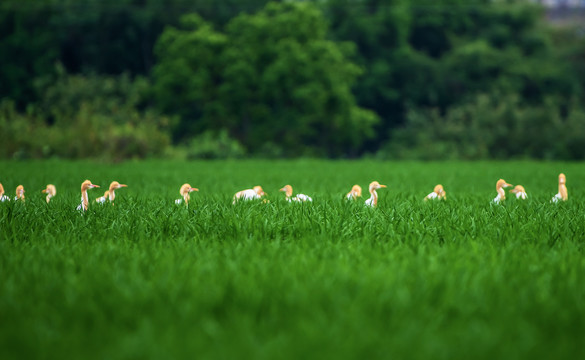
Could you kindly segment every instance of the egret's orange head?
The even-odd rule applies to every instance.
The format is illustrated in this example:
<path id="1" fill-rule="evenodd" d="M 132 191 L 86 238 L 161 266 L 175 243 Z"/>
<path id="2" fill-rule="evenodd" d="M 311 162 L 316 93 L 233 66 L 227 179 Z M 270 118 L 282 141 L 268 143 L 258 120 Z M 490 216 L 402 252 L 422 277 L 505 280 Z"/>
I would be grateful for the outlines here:
<path id="1" fill-rule="evenodd" d="M 286 185 L 278 191 L 285 192 L 287 197 L 288 197 L 292 196 L 293 190 L 291 185 Z"/>
<path id="2" fill-rule="evenodd" d="M 525 192 L 525 191 L 524 187 L 520 185 L 516 185 L 515 188 L 510 190 L 511 193 L 514 193 Z"/>
<path id="3" fill-rule="evenodd" d="M 496 188 L 499 189 L 503 187 L 509 187 L 513 186 L 513 185 L 506 182 L 505 180 L 501 179 L 497 181 Z"/>
<path id="4" fill-rule="evenodd" d="M 200 189 L 191 187 L 191 185 L 187 183 L 186 183 L 180 187 L 180 193 L 182 196 L 189 193 L 193 191 L 200 191 L 198 190 Z"/>
<path id="5" fill-rule="evenodd" d="M 370 183 L 369 187 L 369 191 L 371 192 L 377 189 L 384 188 L 388 187 L 385 185 L 380 184 L 378 181 L 374 181 Z"/>
<path id="6" fill-rule="evenodd" d="M 123 187 L 127 187 L 127 185 L 125 184 L 120 184 L 119 182 L 115 181 L 114 181 L 110 184 L 109 189 L 110 191 L 118 189 Z"/>
<path id="7" fill-rule="evenodd" d="M 86 180 L 82 183 L 81 187 L 81 191 L 83 192 L 88 190 L 89 189 L 94 188 L 98 188 L 101 186 L 93 184 L 92 184 L 90 180 Z"/>
<path id="8" fill-rule="evenodd" d="M 266 195 L 266 194 L 263 190 L 261 186 L 254 186 L 253 189 L 256 193 L 257 194 L 260 196 Z"/>

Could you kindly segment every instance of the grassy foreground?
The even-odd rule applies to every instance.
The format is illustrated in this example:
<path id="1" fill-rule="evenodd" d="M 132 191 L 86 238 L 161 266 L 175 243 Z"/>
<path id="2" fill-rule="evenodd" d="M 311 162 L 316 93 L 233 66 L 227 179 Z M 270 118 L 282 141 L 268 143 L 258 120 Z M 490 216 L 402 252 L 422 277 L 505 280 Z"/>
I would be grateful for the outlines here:
<path id="1" fill-rule="evenodd" d="M 470 163 L 407 163 L 300 161 L 130 162 L 116 165 L 60 161 L 51 162 L 0 162 L 0 180 L 12 198 L 17 184 L 25 185 L 26 204 L 0 203 L 0 359 L 44 358 L 48 359 L 207 358 L 239 359 L 334 358 L 461 359 L 578 358 L 585 354 L 582 342 L 585 335 L 585 192 L 585 165 L 572 163 L 494 162 Z M 105 188 L 114 179 L 130 186 L 117 192 L 116 206 L 92 206 L 82 217 L 77 211 L 80 183 L 87 178 Z M 389 186 L 381 191 L 377 210 L 341 200 L 355 182 L 365 188 L 373 179 Z M 498 178 L 524 185 L 530 197 L 525 203 L 508 198 L 504 205 L 490 205 Z M 260 183 L 269 194 L 270 204 L 230 204 L 234 192 Z M 278 189 L 286 184 L 313 197 L 313 204 L 287 204 Z M 173 204 L 184 181 L 200 189 L 188 209 Z M 566 173 L 570 201 L 554 205 L 548 202 L 557 191 L 557 174 Z M 422 203 L 436 183 L 443 183 L 449 197 L 446 203 Z M 47 206 L 40 191 L 48 182 L 57 185 L 57 197 Z M 103 194 L 103 189 L 90 190 L 90 201 Z"/>

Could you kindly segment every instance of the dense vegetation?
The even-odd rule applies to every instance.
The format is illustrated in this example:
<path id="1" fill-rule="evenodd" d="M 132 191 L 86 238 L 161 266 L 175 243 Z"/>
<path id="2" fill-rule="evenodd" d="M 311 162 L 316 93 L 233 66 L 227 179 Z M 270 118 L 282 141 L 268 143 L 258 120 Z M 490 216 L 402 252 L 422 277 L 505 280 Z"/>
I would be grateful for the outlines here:
<path id="1" fill-rule="evenodd" d="M 375 154 L 383 158 L 516 158 L 584 159 L 585 147 L 575 146 L 585 139 L 584 113 L 585 93 L 585 40 L 579 27 L 555 27 L 545 22 L 543 9 L 528 1 L 457 0 L 423 1 L 328 0 L 316 3 L 299 1 L 269 2 L 262 0 L 149 0 L 6 0 L 0 4 L 0 129 L 2 135 L 1 157 L 91 157 L 116 158 L 161 156 L 169 144 L 182 147 L 189 157 L 231 157 L 248 155 L 270 157 L 307 155 L 340 157 Z M 477 147 L 478 134 L 484 135 Z"/>
<path id="2" fill-rule="evenodd" d="M 159 358 L 163 357 L 242 358 L 354 358 L 455 359 L 582 358 L 582 335 L 585 331 L 585 262 L 582 255 L 585 230 L 585 199 L 579 185 L 585 181 L 585 170 L 578 164 L 515 162 L 429 163 L 357 161 L 353 162 L 301 161 L 127 162 L 113 166 L 88 162 L 0 162 L 3 183 L 10 195 L 19 182 L 26 186 L 26 203 L 0 202 L 0 358 Z M 79 200 L 79 184 L 87 177 L 103 187 L 115 179 L 130 186 L 117 192 L 116 206 L 96 206 L 95 201 L 84 215 L 74 210 Z M 374 179 L 390 186 L 381 190 L 378 209 L 365 208 L 362 203 L 347 203 L 341 198 L 355 182 L 364 186 Z M 499 177 L 525 186 L 530 197 L 526 202 L 510 198 L 502 206 L 489 203 L 495 195 L 494 183 Z M 232 193 L 259 183 L 268 192 L 271 203 L 230 204 Z M 288 204 L 276 190 L 286 184 L 315 198 L 312 204 Z M 567 203 L 550 204 L 559 171 L 566 172 L 570 197 Z M 186 181 L 199 188 L 188 209 L 174 204 L 180 185 Z M 449 194 L 446 202 L 426 203 L 421 200 L 440 180 Z M 49 181 L 57 185 L 57 196 L 47 205 L 40 191 Z M 101 188 L 89 191 L 92 200 L 103 193 Z"/>

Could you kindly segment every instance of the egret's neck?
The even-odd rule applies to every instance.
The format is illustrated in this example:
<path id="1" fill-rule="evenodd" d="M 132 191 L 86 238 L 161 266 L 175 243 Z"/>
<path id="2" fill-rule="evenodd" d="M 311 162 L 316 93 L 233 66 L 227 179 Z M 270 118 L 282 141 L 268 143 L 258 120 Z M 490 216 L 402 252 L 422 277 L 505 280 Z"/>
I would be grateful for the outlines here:
<path id="1" fill-rule="evenodd" d="M 82 204 L 83 210 L 87 210 L 88 208 L 89 201 L 88 198 L 87 190 L 83 190 L 82 193 Z"/>
<path id="2" fill-rule="evenodd" d="M 497 192 L 502 200 L 505 199 L 505 192 L 503 188 L 502 187 L 498 187 L 497 190 Z"/>
<path id="3" fill-rule="evenodd" d="M 568 192 L 566 187 L 564 183 L 559 183 L 559 194 L 561 194 L 561 197 L 566 200 L 568 196 Z"/>
<path id="4" fill-rule="evenodd" d="M 111 189 L 109 192 L 109 199 L 111 202 L 114 201 L 115 197 L 115 193 L 114 189 Z"/>
<path id="5" fill-rule="evenodd" d="M 375 206 L 377 205 L 378 197 L 376 190 L 375 189 L 370 191 L 371 195 L 370 200 L 371 200 L 373 205 Z"/>

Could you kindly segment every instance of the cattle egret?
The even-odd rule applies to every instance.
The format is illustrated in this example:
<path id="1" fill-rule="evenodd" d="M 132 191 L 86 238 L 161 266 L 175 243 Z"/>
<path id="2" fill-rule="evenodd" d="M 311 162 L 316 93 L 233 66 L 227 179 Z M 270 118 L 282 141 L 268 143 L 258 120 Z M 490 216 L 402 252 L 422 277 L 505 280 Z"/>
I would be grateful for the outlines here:
<path id="1" fill-rule="evenodd" d="M 349 200 L 356 200 L 357 198 L 362 196 L 362 188 L 358 185 L 354 185 L 349 193 L 347 193 L 346 198 Z"/>
<path id="2" fill-rule="evenodd" d="M 437 184 L 439 185 L 436 185 L 433 191 L 424 198 L 425 202 L 426 201 L 433 199 L 446 200 L 446 193 L 444 190 L 443 186 L 441 184 Z"/>
<path id="3" fill-rule="evenodd" d="M 81 210 L 85 211 L 88 209 L 89 201 L 87 190 L 90 189 L 95 188 L 99 188 L 100 186 L 92 184 L 90 180 L 85 180 L 81 185 L 81 203 L 77 208 L 77 210 Z"/>
<path id="4" fill-rule="evenodd" d="M 191 187 L 191 185 L 187 183 L 186 183 L 181 186 L 180 191 L 180 195 L 183 197 L 176 200 L 175 201 L 176 204 L 180 204 L 184 202 L 186 207 L 187 206 L 190 199 L 190 193 L 193 191 L 200 191 L 198 190 L 200 189 Z"/>
<path id="5" fill-rule="evenodd" d="M 294 201 L 295 202 L 312 202 L 312 198 L 307 195 L 303 194 L 298 194 L 294 197 L 292 197 L 293 190 L 291 185 L 286 185 L 278 191 L 285 192 L 286 198 L 288 202 Z"/>
<path id="6" fill-rule="evenodd" d="M 9 197 L 5 195 L 5 191 L 2 184 L 0 182 L 0 201 L 2 202 L 11 200 L 10 199 Z"/>
<path id="7" fill-rule="evenodd" d="M 20 201 L 25 201 L 25 197 L 24 193 L 25 191 L 23 185 L 18 185 L 16 189 L 16 195 L 14 199 L 15 201 L 22 200 Z"/>
<path id="8" fill-rule="evenodd" d="M 505 180 L 501 179 L 499 180 L 498 180 L 496 185 L 497 195 L 494 199 L 493 202 L 495 203 L 499 203 L 504 200 L 505 200 L 505 191 L 502 189 L 505 187 L 510 187 L 514 185 L 508 184 Z"/>
<path id="9" fill-rule="evenodd" d="M 42 192 L 47 194 L 46 198 L 46 202 L 49 203 L 52 197 L 54 197 L 56 194 L 56 189 L 54 185 L 50 184 L 49 183 L 46 187 L 46 189 L 42 190 Z"/>
<path id="10" fill-rule="evenodd" d="M 566 201 L 568 198 L 568 192 L 566 186 L 566 176 L 562 173 L 560 173 L 558 179 L 558 193 L 552 198 L 551 202 Z"/>
<path id="11" fill-rule="evenodd" d="M 263 190 L 261 186 L 254 186 L 253 189 L 248 189 L 240 191 L 235 194 L 233 198 L 233 204 L 234 204 L 239 200 L 248 200 L 261 199 L 261 197 L 267 195 Z"/>
<path id="12" fill-rule="evenodd" d="M 99 203 L 105 203 L 107 199 L 108 200 L 113 204 L 115 197 L 115 190 L 119 189 L 123 187 L 127 187 L 127 185 L 125 184 L 121 184 L 116 181 L 113 181 L 110 185 L 108 190 L 104 192 L 104 196 L 101 197 L 95 200 Z"/>
<path id="13" fill-rule="evenodd" d="M 370 198 L 365 201 L 365 206 L 377 207 L 378 197 L 376 190 L 381 188 L 385 188 L 388 186 L 379 184 L 377 181 L 373 181 L 369 186 L 369 191 L 371 195 Z"/>
<path id="14" fill-rule="evenodd" d="M 514 193 L 515 194 L 517 199 L 521 199 L 523 200 L 527 199 L 527 194 L 523 186 L 519 185 L 516 185 L 515 188 L 509 191 L 510 193 Z"/>

